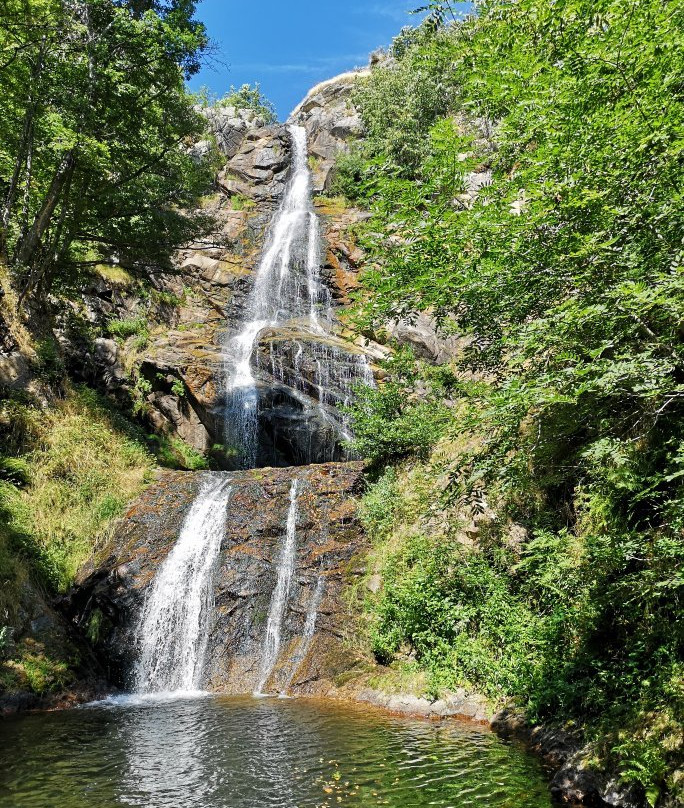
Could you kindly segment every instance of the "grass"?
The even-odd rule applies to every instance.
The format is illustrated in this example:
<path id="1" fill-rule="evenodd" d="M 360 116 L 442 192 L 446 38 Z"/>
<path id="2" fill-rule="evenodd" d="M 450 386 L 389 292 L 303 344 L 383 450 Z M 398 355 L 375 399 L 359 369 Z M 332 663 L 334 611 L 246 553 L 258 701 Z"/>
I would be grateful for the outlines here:
<path id="1" fill-rule="evenodd" d="M 180 468 L 186 470 L 195 471 L 209 469 L 209 463 L 206 457 L 179 437 L 159 435 L 151 435 L 147 438 L 152 442 L 155 455 L 159 464 L 165 467 L 176 469 Z"/>
<path id="2" fill-rule="evenodd" d="M 334 215 L 344 213 L 350 206 L 349 201 L 343 196 L 334 196 L 318 195 L 320 196 L 315 196 L 313 201 L 316 208 L 321 209 L 321 212 L 327 215 Z"/>
<path id="3" fill-rule="evenodd" d="M 130 318 L 110 321 L 107 327 L 110 335 L 123 341 L 132 336 L 147 340 L 149 336 L 149 330 L 147 321 L 141 317 L 139 318 Z"/>
<path id="4" fill-rule="evenodd" d="M 112 264 L 97 264 L 94 270 L 95 274 L 99 275 L 102 279 L 115 286 L 126 288 L 132 287 L 137 283 L 133 276 L 120 266 Z"/>
<path id="5" fill-rule="evenodd" d="M 158 305 L 166 305 L 175 308 L 180 307 L 185 301 L 185 290 L 183 291 L 183 295 L 179 296 L 169 291 L 162 291 L 155 289 L 151 289 L 151 300 Z"/>
<path id="6" fill-rule="evenodd" d="M 47 652 L 43 645 L 34 640 L 26 639 L 13 651 L 12 658 L 0 662 L 0 692 L 10 693 L 15 692 L 31 692 L 42 695 L 63 690 L 72 678 L 72 673 L 66 660 L 56 658 Z"/>
<path id="7" fill-rule="evenodd" d="M 150 480 L 154 463 L 151 454 L 131 427 L 91 390 L 83 387 L 68 390 L 66 398 L 43 410 L 27 402 L 4 401 L 0 410 L 0 439 L 4 453 L 9 455 L 20 446 L 29 447 L 21 457 L 29 473 L 29 482 L 21 488 L 8 481 L 1 483 L 3 520 L 0 526 L 0 561 L 4 558 L 0 573 L 9 590 L 8 600 L 16 602 L 16 589 L 29 566 L 52 590 L 65 591 L 91 551 L 96 540 Z"/>
<path id="8" fill-rule="evenodd" d="M 255 201 L 241 194 L 236 194 L 231 197 L 231 206 L 233 210 L 240 211 L 246 210 L 248 211 L 254 209 L 256 205 Z"/>

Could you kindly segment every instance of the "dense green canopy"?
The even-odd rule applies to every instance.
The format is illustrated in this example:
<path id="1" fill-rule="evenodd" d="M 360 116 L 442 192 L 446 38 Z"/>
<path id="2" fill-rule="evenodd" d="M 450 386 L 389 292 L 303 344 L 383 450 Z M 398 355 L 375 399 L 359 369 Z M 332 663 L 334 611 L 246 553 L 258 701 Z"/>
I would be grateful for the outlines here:
<path id="1" fill-rule="evenodd" d="M 0 222 L 3 253 L 23 295 L 36 289 L 45 295 L 55 278 L 69 278 L 78 267 L 106 259 L 142 272 L 163 263 L 172 249 L 200 231 L 201 223 L 180 209 L 191 202 L 207 179 L 206 170 L 192 160 L 186 147 L 202 126 L 185 88 L 184 78 L 196 72 L 207 41 L 203 26 L 192 19 L 196 3 L 183 0 L 164 2 L 125 2 L 121 0 L 2 0 L 0 7 L 0 76 L 4 93 L 0 96 Z"/>
<path id="2" fill-rule="evenodd" d="M 684 5 L 676 0 L 482 0 L 472 18 L 452 24 L 445 4 L 433 4 L 438 24 L 401 33 L 386 64 L 375 69 L 357 95 L 369 139 L 339 163 L 338 190 L 364 201 L 376 214 L 361 236 L 373 259 L 365 275 L 359 315 L 368 329 L 380 328 L 385 319 L 431 312 L 449 330 L 466 336 L 468 346 L 449 383 L 426 370 L 417 394 L 403 361 L 390 368 L 390 383 L 364 396 L 354 410 L 359 449 L 377 460 L 431 447 L 439 435 L 471 433 L 474 448 L 454 462 L 447 501 L 469 501 L 480 490 L 529 531 L 520 560 L 504 548 L 476 561 L 481 587 L 441 549 L 420 542 L 389 575 L 394 581 L 380 607 L 379 648 L 386 655 L 408 641 L 432 669 L 522 698 L 537 714 L 607 723 L 617 732 L 614 742 L 626 774 L 649 785 L 652 801 L 681 747 L 653 726 L 653 711 L 674 714 L 683 706 L 684 456 Z M 471 645 L 449 628 L 464 605 Z M 505 635 L 517 640 L 497 663 L 493 650 Z M 461 604 L 450 619 L 444 611 L 455 599 Z"/>

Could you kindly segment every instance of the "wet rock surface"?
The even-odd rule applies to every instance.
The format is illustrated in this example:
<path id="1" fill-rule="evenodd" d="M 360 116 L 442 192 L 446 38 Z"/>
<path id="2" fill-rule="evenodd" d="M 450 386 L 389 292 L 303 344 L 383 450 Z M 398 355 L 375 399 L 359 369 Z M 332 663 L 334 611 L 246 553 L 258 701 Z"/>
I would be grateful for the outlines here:
<path id="1" fill-rule="evenodd" d="M 295 571 L 283 619 L 281 651 L 265 690 L 322 695 L 335 693 L 334 679 L 355 664 L 355 657 L 346 644 L 346 634 L 352 630 L 353 618 L 341 594 L 363 571 L 358 558 L 365 545 L 358 521 L 356 497 L 362 484 L 362 464 L 353 462 L 284 469 L 263 469 L 224 473 L 231 485 L 223 542 L 214 575 L 214 609 L 205 666 L 206 687 L 215 692 L 251 693 L 258 683 L 269 604 L 276 582 L 278 560 L 285 534 L 291 483 L 295 476 L 298 482 Z M 201 485 L 204 473 L 167 472 L 131 507 L 110 540 L 83 571 L 69 601 L 69 614 L 83 628 L 95 622 L 100 626 L 97 646 L 114 682 L 125 687 L 136 658 L 138 621 L 142 604 L 153 577 L 177 539 L 183 521 Z M 313 636 L 307 642 L 304 632 L 320 577 L 321 581 Z"/>
<path id="2" fill-rule="evenodd" d="M 529 724 L 522 713 L 513 709 L 508 709 L 496 714 L 492 720 L 492 727 L 501 737 L 516 738 L 523 741 L 537 754 L 545 760 L 553 774 L 550 787 L 551 793 L 559 802 L 590 808 L 645 808 L 647 802 L 642 789 L 635 784 L 621 782 L 616 774 L 609 771 L 595 769 L 588 762 L 591 758 L 591 751 L 587 749 L 579 732 L 551 726 L 534 726 Z"/>

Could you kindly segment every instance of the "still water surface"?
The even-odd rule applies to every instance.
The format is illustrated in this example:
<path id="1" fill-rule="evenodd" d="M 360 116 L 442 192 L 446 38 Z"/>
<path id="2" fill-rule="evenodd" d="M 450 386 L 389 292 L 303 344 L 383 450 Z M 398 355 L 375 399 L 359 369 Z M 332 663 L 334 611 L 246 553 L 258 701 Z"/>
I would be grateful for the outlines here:
<path id="1" fill-rule="evenodd" d="M 434 723 L 394 717 L 367 708 L 305 700 L 202 697 L 170 700 L 136 699 L 56 713 L 26 716 L 0 722 L 0 807 L 5 808 L 108 808 L 112 806 L 144 806 L 148 808 L 368 808 L 372 806 L 411 807 L 551 808 L 548 787 L 538 762 L 517 745 L 509 745 L 479 726 L 453 721 Z"/>

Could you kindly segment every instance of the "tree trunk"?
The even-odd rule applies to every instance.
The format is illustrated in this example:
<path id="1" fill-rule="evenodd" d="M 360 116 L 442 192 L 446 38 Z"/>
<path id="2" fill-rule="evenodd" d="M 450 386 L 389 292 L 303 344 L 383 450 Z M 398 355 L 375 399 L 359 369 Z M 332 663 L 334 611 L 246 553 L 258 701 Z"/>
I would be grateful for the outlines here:
<path id="1" fill-rule="evenodd" d="M 17 302 L 17 309 L 20 308 L 26 296 L 37 288 L 39 297 L 46 296 L 49 291 L 54 273 L 54 269 L 60 256 L 63 230 L 67 215 L 71 184 L 73 177 L 73 170 L 68 176 L 63 187 L 61 210 L 55 230 L 49 246 L 45 249 L 40 262 L 34 263 L 24 283 Z"/>
<path id="2" fill-rule="evenodd" d="M 20 139 L 13 172 L 10 182 L 8 192 L 0 216 L 0 256 L 7 258 L 7 231 L 10 221 L 13 207 L 15 202 L 22 171 L 25 169 L 30 176 L 30 164 L 32 153 L 32 143 L 34 127 L 34 120 L 37 109 L 36 88 L 44 65 L 45 37 L 43 37 L 38 56 L 30 77 L 29 92 Z"/>
<path id="3" fill-rule="evenodd" d="M 17 256 L 17 263 L 26 267 L 30 267 L 41 242 L 42 237 L 50 224 L 52 217 L 65 187 L 70 181 L 76 162 L 76 151 L 73 147 L 63 158 L 53 178 L 42 205 L 35 217 L 32 226 L 21 243 Z"/>

